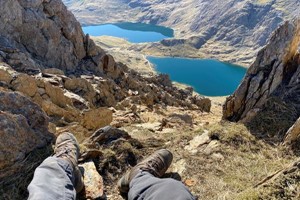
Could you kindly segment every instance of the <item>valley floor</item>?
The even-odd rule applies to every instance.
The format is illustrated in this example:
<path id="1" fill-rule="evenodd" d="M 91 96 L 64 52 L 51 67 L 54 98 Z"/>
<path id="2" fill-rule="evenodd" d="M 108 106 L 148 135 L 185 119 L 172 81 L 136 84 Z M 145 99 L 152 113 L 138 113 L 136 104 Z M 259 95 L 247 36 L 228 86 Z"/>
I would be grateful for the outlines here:
<path id="1" fill-rule="evenodd" d="M 97 37 L 92 37 L 96 44 L 112 55 L 116 60 L 125 64 L 130 68 L 138 71 L 143 74 L 154 74 L 156 73 L 151 63 L 147 60 L 146 56 L 165 57 L 173 57 L 200 58 L 210 58 L 237 64 L 247 67 L 251 64 L 251 59 L 246 59 L 242 62 L 238 62 L 234 61 L 235 57 L 239 56 L 234 56 L 230 57 L 231 54 L 226 53 L 223 55 L 219 54 L 215 56 L 215 57 L 208 52 L 212 51 L 208 49 L 205 51 L 199 51 L 192 47 L 188 45 L 181 46 L 167 47 L 158 43 L 131 43 L 121 38 L 114 37 L 110 36 L 99 36 Z M 248 56 L 246 51 L 243 53 L 246 55 L 241 55 L 245 58 Z M 214 48 L 214 52 L 218 49 L 217 44 Z"/>

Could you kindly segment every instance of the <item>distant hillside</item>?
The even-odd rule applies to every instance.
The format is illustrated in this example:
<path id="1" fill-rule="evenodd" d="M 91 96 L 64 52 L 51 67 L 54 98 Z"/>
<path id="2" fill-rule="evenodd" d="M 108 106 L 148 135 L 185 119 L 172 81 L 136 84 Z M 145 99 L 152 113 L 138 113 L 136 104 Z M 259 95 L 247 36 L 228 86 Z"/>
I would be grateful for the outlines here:
<path id="1" fill-rule="evenodd" d="M 296 0 L 228 0 L 224 1 L 214 0 L 188 0 L 184 1 L 180 0 L 143 0 L 145 1 L 134 0 L 63 0 L 66 4 L 82 24 L 98 24 L 123 21 L 138 22 L 142 22 L 167 26 L 175 29 L 175 38 L 183 38 L 198 51 L 210 57 L 218 58 L 225 61 L 248 65 L 254 58 L 259 49 L 264 46 L 272 32 L 284 21 L 290 19 L 299 14 L 300 1 Z M 174 42 L 165 42 L 164 45 L 176 46 L 181 44 Z"/>

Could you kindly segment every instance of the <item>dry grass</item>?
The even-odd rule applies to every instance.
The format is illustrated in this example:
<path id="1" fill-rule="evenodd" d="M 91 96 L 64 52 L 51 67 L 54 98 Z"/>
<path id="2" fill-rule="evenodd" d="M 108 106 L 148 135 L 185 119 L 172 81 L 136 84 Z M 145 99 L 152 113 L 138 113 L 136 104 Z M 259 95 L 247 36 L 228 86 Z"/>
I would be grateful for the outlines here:
<path id="1" fill-rule="evenodd" d="M 257 138 L 261 138 L 271 143 L 277 142 L 281 142 L 283 139 L 287 130 L 295 123 L 299 116 L 297 109 L 293 107 L 294 102 L 285 102 L 277 97 L 270 97 L 264 106 L 261 112 L 258 113 L 247 126 L 250 130 L 252 134 L 254 134 Z"/>
<path id="2" fill-rule="evenodd" d="M 221 144 L 213 153 L 223 155 L 224 160 L 215 159 L 210 155 L 200 152 L 195 155 L 191 155 L 183 149 L 181 145 L 176 144 L 179 140 L 183 143 L 191 138 L 188 133 L 172 138 L 173 143 L 168 146 L 175 154 L 175 160 L 182 159 L 186 160 L 186 169 L 182 176 L 183 181 L 191 179 L 196 181 L 196 184 L 190 186 L 191 191 L 201 199 L 261 199 L 262 195 L 261 191 L 252 189 L 254 185 L 260 181 L 271 173 L 283 168 L 296 157 L 288 155 L 286 151 L 277 147 L 272 146 L 256 139 L 253 135 L 251 135 L 245 126 L 241 124 L 237 124 L 226 122 L 222 122 L 204 127 L 209 131 L 209 135 Z M 200 130 L 197 134 L 200 134 L 204 131 Z M 190 134 L 195 136 L 195 131 Z"/>
<path id="3" fill-rule="evenodd" d="M 34 171 L 40 164 L 43 160 L 52 154 L 53 150 L 51 145 L 49 145 L 44 148 L 40 149 L 37 149 L 29 154 L 23 162 L 23 168 L 19 171 L 21 171 L 21 173 L 15 174 L 0 181 L 0 199 L 11 200 L 22 200 L 26 199 L 28 195 L 27 191 L 27 187 L 31 181 L 33 176 Z"/>

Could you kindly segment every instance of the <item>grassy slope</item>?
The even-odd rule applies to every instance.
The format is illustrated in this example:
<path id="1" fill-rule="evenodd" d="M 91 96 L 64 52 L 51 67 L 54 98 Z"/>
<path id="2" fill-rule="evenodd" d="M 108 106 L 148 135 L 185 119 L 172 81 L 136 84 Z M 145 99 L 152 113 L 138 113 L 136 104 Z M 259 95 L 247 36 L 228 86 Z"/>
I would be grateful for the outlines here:
<path id="1" fill-rule="evenodd" d="M 279 146 L 273 146 L 255 138 L 244 125 L 240 124 L 225 122 L 220 122 L 221 112 L 221 107 L 219 103 L 214 103 L 214 107 L 211 114 L 202 114 L 190 113 L 194 118 L 194 125 L 193 130 L 188 126 L 171 129 L 167 131 L 154 131 L 149 129 L 143 124 L 132 124 L 122 128 L 129 132 L 131 136 L 141 142 L 144 148 L 137 148 L 133 144 L 125 143 L 117 147 L 109 147 L 108 155 L 115 155 L 111 158 L 121 158 L 124 152 L 133 152 L 138 160 L 148 155 L 156 149 L 163 148 L 169 148 L 174 154 L 174 159 L 169 171 L 168 175 L 185 183 L 195 195 L 202 199 L 282 199 L 283 197 L 287 199 L 296 199 L 297 193 L 291 192 L 291 188 L 284 185 L 284 180 L 288 177 L 282 177 L 264 187 L 254 188 L 255 185 L 269 175 L 284 168 L 290 163 L 298 158 L 287 151 L 289 150 Z M 195 136 L 202 135 L 206 131 L 208 131 L 213 144 L 218 144 L 207 152 L 206 145 L 199 147 L 196 154 L 188 152 L 185 148 Z M 112 169 L 110 175 L 103 175 L 106 182 L 106 189 L 109 199 L 123 199 L 117 194 L 116 181 L 124 172 L 114 173 Z M 153 113 L 143 113 L 153 123 L 160 121 L 160 117 Z M 164 115 L 181 112 L 178 110 L 161 110 Z M 296 191 L 300 189 L 300 185 L 296 182 L 293 186 Z M 128 163 L 121 166 L 122 172 L 129 167 Z M 123 153 L 117 152 L 121 149 Z M 290 176 L 288 180 L 293 180 Z"/>

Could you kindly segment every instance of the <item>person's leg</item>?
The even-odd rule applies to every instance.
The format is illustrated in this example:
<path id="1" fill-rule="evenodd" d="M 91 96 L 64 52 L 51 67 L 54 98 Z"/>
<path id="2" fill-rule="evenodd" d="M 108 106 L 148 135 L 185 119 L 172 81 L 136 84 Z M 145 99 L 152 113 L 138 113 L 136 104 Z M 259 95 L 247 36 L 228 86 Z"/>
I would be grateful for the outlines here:
<path id="1" fill-rule="evenodd" d="M 80 152 L 78 143 L 74 135 L 70 133 L 65 132 L 58 136 L 55 146 L 54 152 L 54 156 L 46 159 L 35 171 L 34 176 L 32 181 L 28 187 L 29 195 L 29 200 L 39 200 L 43 199 L 52 200 L 59 200 L 57 199 L 66 200 L 72 200 L 76 198 L 76 193 L 80 192 L 83 188 L 83 182 L 81 173 L 78 167 L 78 159 Z"/>
<path id="2" fill-rule="evenodd" d="M 171 178 L 165 178 L 161 179 L 154 176 L 148 172 L 144 171 L 140 171 L 133 179 L 130 183 L 130 187 L 128 195 L 128 200 L 158 200 L 156 199 L 163 200 L 192 200 L 196 199 L 190 192 L 186 186 L 179 181 L 175 180 Z"/>
<path id="3" fill-rule="evenodd" d="M 139 163 L 124 175 L 118 182 L 118 188 L 120 192 L 123 196 L 126 194 L 129 200 L 154 200 L 158 199 L 163 200 L 194 200 L 195 198 L 184 185 L 180 182 L 173 179 L 161 179 L 171 164 L 173 157 L 172 153 L 168 150 L 162 149 L 155 152 L 145 159 Z"/>
<path id="4" fill-rule="evenodd" d="M 29 195 L 29 200 L 39 200 L 43 199 L 52 200 L 57 200 L 61 199 L 66 200 L 74 200 L 76 197 L 76 191 L 73 185 L 74 180 L 73 171 L 71 164 L 63 159 L 54 157 L 49 157 L 35 170 L 34 177 L 32 181 L 28 187 Z"/>

